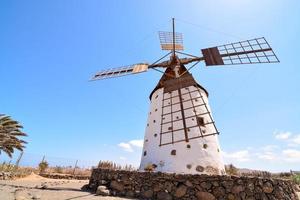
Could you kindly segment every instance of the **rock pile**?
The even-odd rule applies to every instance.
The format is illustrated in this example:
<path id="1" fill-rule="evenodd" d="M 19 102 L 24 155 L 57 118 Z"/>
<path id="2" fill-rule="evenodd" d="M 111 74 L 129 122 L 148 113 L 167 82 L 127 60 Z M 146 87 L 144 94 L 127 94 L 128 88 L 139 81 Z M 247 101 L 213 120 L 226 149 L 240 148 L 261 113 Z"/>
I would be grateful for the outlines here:
<path id="1" fill-rule="evenodd" d="M 12 173 L 8 172 L 0 172 L 0 180 L 9 180 L 13 178 L 13 177 Z"/>
<path id="2" fill-rule="evenodd" d="M 173 199 L 192 200 L 218 200 L 216 199 L 240 200 L 244 199 L 251 200 L 260 199 L 265 200 L 272 199 L 276 200 L 281 199 L 299 200 L 294 190 L 292 183 L 286 180 L 251 177 L 223 176 L 195 175 L 169 174 L 157 172 L 157 173 L 146 172 L 114 171 L 103 169 L 94 169 L 91 176 L 89 184 L 89 188 L 98 194 L 129 197 L 131 198 L 148 199 L 169 200 Z"/>

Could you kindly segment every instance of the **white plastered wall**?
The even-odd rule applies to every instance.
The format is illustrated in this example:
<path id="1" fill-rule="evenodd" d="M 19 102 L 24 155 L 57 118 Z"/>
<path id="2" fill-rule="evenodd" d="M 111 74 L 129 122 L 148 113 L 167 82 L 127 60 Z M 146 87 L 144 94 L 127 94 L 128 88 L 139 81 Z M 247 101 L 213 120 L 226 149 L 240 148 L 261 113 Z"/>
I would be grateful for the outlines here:
<path id="1" fill-rule="evenodd" d="M 171 144 L 161 145 L 161 130 L 162 113 L 163 111 L 162 106 L 168 102 L 163 102 L 164 95 L 163 92 L 163 87 L 153 92 L 151 101 L 150 110 L 148 114 L 148 119 L 145 134 L 144 143 L 140 167 L 140 170 L 144 170 L 146 166 L 153 165 L 157 166 L 154 171 L 158 171 L 172 173 L 199 174 L 224 174 L 225 172 L 217 134 L 204 137 L 199 137 L 195 139 L 190 139 L 189 142 L 183 141 Z M 190 97 L 184 94 L 184 89 L 196 91 L 192 93 L 192 98 L 196 97 L 200 97 L 200 91 L 209 111 L 208 99 L 206 93 L 201 89 L 192 85 L 191 87 L 181 89 L 183 95 L 182 96 L 185 100 Z M 213 123 L 205 128 L 206 134 L 214 133 L 215 131 Z M 188 134 L 190 138 L 194 135 L 199 135 L 199 129 L 191 129 Z M 204 113 L 206 108 L 202 106 L 197 108 L 195 112 L 200 113 Z M 210 119 L 208 115 L 204 116 L 205 121 L 209 121 Z M 172 140 L 168 136 L 164 135 L 164 140 Z M 176 150 L 176 155 L 171 155 L 172 150 Z M 178 91 L 173 91 L 174 93 L 178 93 Z M 186 120 L 188 125 L 189 120 Z M 183 105 L 188 107 L 189 105 Z M 178 126 L 182 126 L 180 123 Z M 175 129 L 178 127 L 172 127 Z M 203 148 L 205 144 L 206 148 Z M 165 96 L 169 94 L 165 94 Z"/>

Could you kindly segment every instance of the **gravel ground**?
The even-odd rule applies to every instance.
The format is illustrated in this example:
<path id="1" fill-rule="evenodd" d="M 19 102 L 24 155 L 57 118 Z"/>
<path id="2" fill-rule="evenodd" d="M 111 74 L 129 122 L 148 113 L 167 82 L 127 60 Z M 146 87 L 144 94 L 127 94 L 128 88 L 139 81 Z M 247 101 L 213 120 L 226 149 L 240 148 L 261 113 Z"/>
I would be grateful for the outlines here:
<path id="1" fill-rule="evenodd" d="M 53 200 L 77 200 L 81 199 L 98 200 L 120 200 L 125 198 L 110 197 L 96 196 L 88 192 L 81 191 L 80 188 L 84 185 L 88 183 L 88 181 L 72 180 L 60 180 L 54 179 L 36 178 L 30 179 L 26 179 L 12 180 L 0 180 L 0 200 L 26 200 L 30 199 Z"/>

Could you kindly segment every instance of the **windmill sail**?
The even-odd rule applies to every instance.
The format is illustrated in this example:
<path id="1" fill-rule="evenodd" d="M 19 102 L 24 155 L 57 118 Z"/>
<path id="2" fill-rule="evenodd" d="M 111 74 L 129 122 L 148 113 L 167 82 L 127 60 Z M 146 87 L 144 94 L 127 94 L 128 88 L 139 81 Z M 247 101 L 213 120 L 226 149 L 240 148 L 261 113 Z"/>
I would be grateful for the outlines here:
<path id="1" fill-rule="evenodd" d="M 226 65 L 245 64 L 268 63 L 273 63 L 280 62 L 272 49 L 264 37 L 260 38 L 233 43 L 228 44 L 215 47 L 203 49 L 201 50 L 204 58 L 204 60 L 207 66 L 216 65 Z"/>
<path id="2" fill-rule="evenodd" d="M 162 51 L 163 50 L 173 50 L 173 41 L 175 44 L 174 43 L 175 50 L 184 50 L 183 42 L 183 38 L 182 33 L 177 33 L 177 31 L 174 35 L 174 42 L 173 39 L 173 32 L 169 32 L 161 31 L 159 33 L 159 37 Z"/>
<path id="3" fill-rule="evenodd" d="M 97 72 L 92 78 L 91 80 L 100 80 L 102 79 L 113 78 L 127 75 L 134 74 L 144 72 L 148 70 L 148 66 L 150 66 L 146 63 L 137 63 L 139 64 L 128 65 L 130 66 L 125 66 L 117 68 L 114 68 Z"/>

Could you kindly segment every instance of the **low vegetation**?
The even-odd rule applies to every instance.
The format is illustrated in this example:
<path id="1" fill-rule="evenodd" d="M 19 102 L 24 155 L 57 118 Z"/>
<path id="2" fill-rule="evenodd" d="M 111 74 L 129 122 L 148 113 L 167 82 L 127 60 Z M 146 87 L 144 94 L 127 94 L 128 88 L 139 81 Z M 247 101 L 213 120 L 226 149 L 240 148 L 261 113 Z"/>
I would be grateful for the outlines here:
<path id="1" fill-rule="evenodd" d="M 231 175 L 238 175 L 238 168 L 237 168 L 232 164 L 228 164 L 230 165 L 226 165 L 225 168 L 226 174 Z"/>
<path id="2" fill-rule="evenodd" d="M 49 165 L 47 161 L 45 160 L 44 160 L 40 162 L 38 168 L 39 168 L 39 172 L 41 173 L 45 173 L 47 168 L 49 167 Z"/>
<path id="3" fill-rule="evenodd" d="M 127 165 L 123 166 L 115 163 L 111 161 L 99 161 L 98 166 L 98 168 L 103 169 L 118 170 L 134 171 L 137 169 L 131 165 Z"/>
<path id="4" fill-rule="evenodd" d="M 300 185 L 300 174 L 297 174 L 292 176 L 292 181 L 296 184 Z"/>
<path id="5" fill-rule="evenodd" d="M 45 162 L 38 167 L 17 167 L 16 165 L 3 162 L 0 166 L 0 172 L 3 172 L 11 174 L 15 177 L 20 178 L 20 177 L 24 177 L 31 174 L 31 173 L 40 174 L 38 173 L 49 175 L 54 174 L 81 176 L 89 177 L 91 174 L 91 169 L 85 168 L 76 167 L 76 169 L 74 172 L 74 167 L 70 166 L 58 166 L 52 167 L 48 165 L 45 169 Z"/>
<path id="6" fill-rule="evenodd" d="M 51 174 L 62 174 L 66 175 L 83 176 L 90 176 L 91 174 L 91 169 L 89 168 L 83 168 L 77 167 L 76 166 L 75 171 L 73 166 L 57 166 L 53 167 L 48 167 L 48 170 L 47 168 L 46 173 Z"/>
<path id="7" fill-rule="evenodd" d="M 276 174 L 273 174 L 267 171 L 254 170 L 244 169 L 240 169 L 236 167 L 232 164 L 230 164 L 225 166 L 226 173 L 227 175 L 244 176 L 251 176 L 258 177 L 271 178 L 271 177 L 275 178 Z M 286 173 L 290 176 L 292 174 L 288 173 Z"/>
<path id="8" fill-rule="evenodd" d="M 38 173 L 38 170 L 36 168 L 30 167 L 19 167 L 13 164 L 4 162 L 1 164 L 0 165 L 0 172 L 8 173 L 15 177 L 24 177 L 32 173 L 32 172 L 37 173 Z"/>

